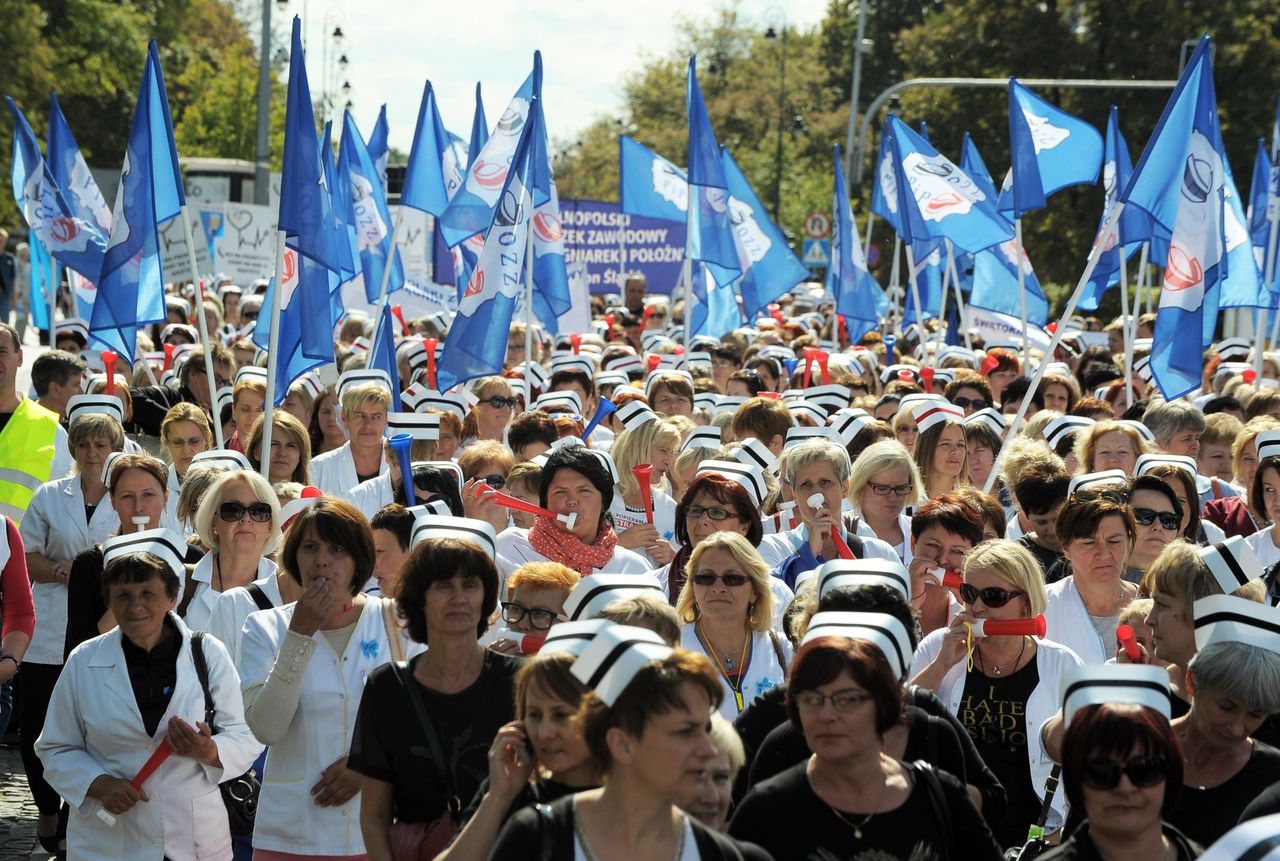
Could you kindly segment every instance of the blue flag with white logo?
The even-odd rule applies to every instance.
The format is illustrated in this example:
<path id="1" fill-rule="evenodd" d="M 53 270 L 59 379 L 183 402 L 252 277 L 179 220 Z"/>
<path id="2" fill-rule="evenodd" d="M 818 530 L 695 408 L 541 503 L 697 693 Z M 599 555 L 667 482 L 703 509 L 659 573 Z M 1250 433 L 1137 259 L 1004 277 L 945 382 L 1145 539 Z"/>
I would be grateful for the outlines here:
<path id="1" fill-rule="evenodd" d="M 1012 166 L 999 200 L 999 211 L 1019 218 L 1026 212 L 1046 207 L 1046 197 L 1065 187 L 1096 182 L 1103 155 L 1103 138 L 1093 126 L 1061 110 L 1010 77 L 1008 97 Z"/>
<path id="2" fill-rule="evenodd" d="M 386 188 L 387 166 L 389 151 L 389 130 L 386 115 L 386 103 L 381 105 L 378 117 L 367 141 L 366 148 L 370 157 L 374 164 L 383 187 Z"/>
<path id="3" fill-rule="evenodd" d="M 1145 210 L 1170 238 L 1149 366 L 1165 399 L 1172 400 L 1198 388 L 1203 371 L 1202 349 L 1212 340 L 1218 314 L 1220 283 L 1227 273 L 1226 222 L 1226 169 L 1209 48 L 1209 37 L 1202 37 L 1182 75 L 1119 201 Z"/>
<path id="4" fill-rule="evenodd" d="M 454 146 L 456 138 L 447 131 L 441 117 L 433 86 L 429 80 L 425 85 L 412 145 L 401 191 L 401 204 L 439 217 L 444 212 L 452 196 L 462 186 L 464 166 L 457 161 L 458 153 Z"/>
<path id="5" fill-rule="evenodd" d="M 1223 228 L 1228 264 L 1220 283 L 1219 308 L 1237 307 L 1265 308 L 1270 306 L 1270 295 L 1264 288 L 1264 281 L 1253 252 L 1243 200 L 1236 185 L 1230 165 L 1224 154 L 1223 158 L 1224 180 L 1224 219 Z"/>
<path id="6" fill-rule="evenodd" d="M 880 320 L 877 305 L 877 294 L 883 296 L 883 291 L 870 274 L 866 265 L 855 220 L 850 203 L 842 163 L 839 144 L 834 147 L 834 159 L 832 256 L 827 285 L 835 298 L 836 312 L 845 317 L 848 337 L 855 345 L 869 332 L 878 327 Z"/>
<path id="7" fill-rule="evenodd" d="M 882 218 L 900 235 L 902 231 L 898 210 L 897 170 L 891 136 L 882 132 L 879 153 L 872 182 L 872 189 L 870 209 L 873 214 Z M 989 195 L 990 199 L 995 200 L 994 195 Z"/>
<path id="8" fill-rule="evenodd" d="M 32 326 L 37 329 L 49 330 L 48 320 L 51 294 L 54 284 L 61 283 L 62 267 L 47 251 L 36 233 L 32 232 L 28 239 L 30 257 L 29 274 L 29 283 L 25 285 L 18 285 L 17 289 L 28 289 L 30 298 L 29 306 Z"/>
<path id="9" fill-rule="evenodd" d="M 969 301 L 970 305 L 1021 318 L 1021 300 L 1019 290 L 1018 265 L 1022 266 L 1026 299 L 1028 322 L 1040 326 L 1047 324 L 1049 304 L 1024 249 L 1020 255 L 1016 238 L 1012 238 L 974 255 L 972 285 Z"/>
<path id="10" fill-rule="evenodd" d="M 378 300 L 388 259 L 392 261 L 387 283 L 387 295 L 403 289 L 405 278 L 399 250 L 392 248 L 392 222 L 384 188 L 375 162 L 367 149 L 350 112 L 345 110 L 341 146 L 341 170 L 349 188 L 349 214 L 354 227 L 367 300 L 372 303 Z"/>
<path id="11" fill-rule="evenodd" d="M 112 213 L 84 158 L 59 105 L 57 94 L 52 93 L 50 107 L 47 162 L 54 181 L 77 219 L 96 224 L 105 238 L 110 233 Z"/>
<path id="12" fill-rule="evenodd" d="M 924 320 L 940 317 L 942 300 L 942 286 L 944 278 L 945 254 L 940 243 L 933 243 L 923 256 L 917 256 L 914 252 L 917 246 L 913 246 L 914 271 Z M 915 305 L 915 294 L 908 275 L 904 280 L 904 302 L 903 325 L 908 325 L 919 320 Z"/>
<path id="13" fill-rule="evenodd" d="M 733 283 L 726 285 L 717 284 L 708 266 L 697 262 L 694 271 L 690 333 L 691 338 L 700 335 L 718 338 L 743 324 Z"/>
<path id="14" fill-rule="evenodd" d="M 541 116 L 539 111 L 530 111 L 527 122 L 522 123 L 516 147 L 497 199 L 502 202 L 495 210 L 474 270 L 460 300 L 437 370 L 438 388 L 445 390 L 473 378 L 500 373 L 504 363 L 508 338 L 518 298 L 524 289 L 523 271 L 526 263 L 529 230 L 534 208 L 534 159 Z"/>
<path id="15" fill-rule="evenodd" d="M 1105 292 L 1119 283 L 1121 254 L 1128 260 L 1151 235 L 1150 221 L 1139 208 L 1126 208 L 1116 231 L 1112 233 L 1079 302 L 1079 308 L 1084 311 L 1096 310 Z M 1104 205 L 1094 242 L 1100 240 L 1106 223 L 1114 207 L 1119 193 L 1127 184 L 1132 173 L 1132 165 L 1127 144 L 1119 127 L 1117 107 L 1113 105 L 1110 110 L 1105 140 L 1102 174 L 1104 190 Z"/>
<path id="16" fill-rule="evenodd" d="M 960 167 L 990 200 L 997 200 L 997 194 L 992 176 L 976 145 L 967 131 L 963 135 L 962 142 Z M 967 295 L 972 291 L 973 254 L 960 250 L 953 252 L 962 294 Z"/>
<path id="17" fill-rule="evenodd" d="M 469 172 L 472 165 L 489 139 L 489 130 L 482 98 L 481 85 L 478 81 L 475 90 L 475 106 L 471 131 L 468 147 L 468 155 L 466 168 Z"/>
<path id="18" fill-rule="evenodd" d="M 1267 269 L 1267 256 L 1270 240 L 1272 219 L 1275 214 L 1276 200 L 1273 191 L 1273 179 L 1277 172 L 1267 151 L 1264 139 L 1259 138 L 1251 183 L 1250 200 L 1247 212 L 1249 234 L 1256 264 L 1264 279 Z M 1270 295 L 1267 300 L 1270 307 L 1275 307 L 1280 294 L 1280 280 L 1273 269 L 1273 279 L 1268 288 Z"/>
<path id="19" fill-rule="evenodd" d="M 110 238 L 104 255 L 101 274 L 95 281 L 98 288 L 90 323 L 90 338 L 111 349 L 131 364 L 135 355 L 137 327 L 166 319 L 164 278 L 159 243 L 159 226 L 178 215 L 186 200 L 175 147 L 167 97 L 156 44 L 150 42 L 114 208 Z"/>
<path id="20" fill-rule="evenodd" d="M 737 282 L 747 320 L 754 320 L 772 302 L 809 277 L 807 268 L 797 259 L 782 233 L 765 212 L 764 207 L 745 176 L 727 149 L 722 148 L 723 172 L 727 183 L 729 214 L 742 276 Z"/>
<path id="21" fill-rule="evenodd" d="M 709 268 L 717 284 L 726 285 L 735 280 L 741 272 L 730 222 L 727 185 L 719 145 L 715 136 L 696 75 L 696 58 L 690 57 L 686 78 L 686 110 L 689 133 L 688 141 L 690 200 L 687 215 L 687 242 L 690 260 L 704 262 Z"/>
<path id="22" fill-rule="evenodd" d="M 686 223 L 688 204 L 688 177 L 684 171 L 627 135 L 619 135 L 619 165 L 621 210 L 625 213 L 680 223 Z"/>
<path id="23" fill-rule="evenodd" d="M 892 150 L 900 222 L 899 233 L 905 243 L 918 243 L 936 239 L 949 239 L 959 248 L 973 253 L 998 244 L 1014 236 L 1013 225 L 995 210 L 995 204 L 968 175 L 938 152 L 895 116 L 889 115 L 885 127 L 886 145 Z"/>
<path id="24" fill-rule="evenodd" d="M 530 228 L 533 235 L 533 277 L 534 283 L 533 312 L 552 336 L 559 333 L 558 318 L 570 310 L 572 302 L 567 276 L 563 229 L 560 214 L 559 200 L 550 159 L 546 119 L 541 95 L 539 75 L 532 111 L 537 113 L 537 134 L 532 144 L 532 177 L 536 207 L 532 215 Z"/>

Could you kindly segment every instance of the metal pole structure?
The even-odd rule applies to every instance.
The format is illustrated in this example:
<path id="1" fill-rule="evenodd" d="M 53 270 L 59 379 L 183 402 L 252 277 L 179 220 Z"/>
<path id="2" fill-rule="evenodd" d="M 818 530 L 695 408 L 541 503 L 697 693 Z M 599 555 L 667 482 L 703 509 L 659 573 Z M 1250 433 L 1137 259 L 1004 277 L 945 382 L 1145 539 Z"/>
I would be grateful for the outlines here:
<path id="1" fill-rule="evenodd" d="M 279 337 L 281 306 L 281 296 L 283 284 L 286 233 L 278 230 L 276 238 L 276 255 L 274 281 L 270 289 L 271 295 L 267 385 L 263 422 L 263 434 L 261 444 L 261 471 L 263 478 L 269 480 L 271 446 L 277 373 L 276 366 L 279 361 Z"/>
<path id="2" fill-rule="evenodd" d="M 1125 312 L 1128 306 L 1128 294 L 1127 267 L 1125 251 L 1122 246 L 1118 246 L 1121 295 L 1121 315 L 1124 350 L 1124 371 L 1130 382 L 1126 384 L 1125 394 L 1126 400 L 1126 407 L 1132 407 L 1133 402 L 1132 387 L 1132 376 L 1134 349 L 1133 344 L 1133 338 Z"/>
<path id="3" fill-rule="evenodd" d="M 872 228 L 875 216 L 874 212 L 869 210 L 868 215 L 868 219 L 863 250 L 863 255 L 864 261 L 869 260 L 869 252 L 872 240 Z"/>
<path id="4" fill-rule="evenodd" d="M 398 243 L 401 229 L 403 225 L 402 213 L 405 207 L 399 206 L 393 222 L 391 249 L 382 274 L 378 299 L 376 305 L 377 320 L 375 324 L 373 344 L 377 344 L 378 331 L 382 324 L 383 318 L 383 308 L 387 301 L 390 275 L 398 248 Z"/>
<path id="5" fill-rule="evenodd" d="M 850 103 L 850 111 L 846 137 L 844 173 L 847 178 L 852 176 L 851 168 L 854 148 L 855 125 L 857 118 L 860 93 L 862 58 L 864 51 L 865 32 L 868 9 L 868 0 L 859 0 L 858 22 L 855 34 Z M 869 222 L 867 244 L 870 245 L 870 224 Z M 857 157 L 861 160 L 861 150 Z"/>
<path id="6" fill-rule="evenodd" d="M 924 344 L 926 331 L 924 317 L 924 313 L 921 303 L 912 246 L 911 242 L 903 244 L 906 255 L 909 281 L 915 310 L 916 322 L 921 334 L 919 343 Z M 905 296 L 904 298 L 904 311 L 902 319 L 902 328 L 905 332 Z"/>
<path id="7" fill-rule="evenodd" d="M 852 170 L 847 170 L 847 175 L 854 179 L 852 185 L 860 185 L 863 179 L 863 156 L 866 150 L 870 124 L 891 97 L 911 89 L 922 88 L 975 88 L 1008 89 L 1008 78 L 933 77 L 910 79 L 896 83 L 882 91 L 869 105 L 860 122 L 856 150 L 851 140 L 846 149 L 852 154 Z M 1035 88 L 1045 87 L 1085 89 L 1127 89 L 1172 90 L 1177 84 L 1176 80 L 1071 79 L 1038 78 L 1019 79 L 1019 83 Z"/>
<path id="8" fill-rule="evenodd" d="M 1028 317 L 1025 282 L 1025 271 L 1023 265 L 1023 259 L 1025 255 L 1023 248 L 1022 220 L 1019 216 L 1015 220 L 1015 239 L 1016 243 L 1018 279 L 1022 333 L 1023 370 L 1030 366 L 1030 340 L 1027 336 L 1028 326 Z M 1070 314 L 1062 316 L 1064 321 L 1069 319 Z"/>
<path id="9" fill-rule="evenodd" d="M 210 400 L 210 410 L 217 448 L 224 449 L 224 441 L 217 401 L 218 386 L 214 368 L 213 350 L 204 309 L 204 290 L 196 259 L 188 206 L 183 203 L 179 214 L 187 247 L 188 260 L 196 290 L 196 313 L 201 341 L 203 346 L 205 371 Z M 264 456 L 263 461 L 269 461 L 270 457 Z"/>
<path id="10" fill-rule="evenodd" d="M 787 38 L 787 21 L 785 13 L 781 10 L 773 10 L 781 19 L 780 50 L 780 72 L 778 98 L 777 136 L 775 150 L 773 191 L 773 217 L 775 224 L 781 224 L 780 211 L 783 147 L 786 107 L 785 103 L 786 85 L 785 81 Z M 765 35 L 770 38 L 776 35 L 773 26 L 770 26 Z"/>
<path id="11" fill-rule="evenodd" d="M 1118 226 L 1120 216 L 1125 206 L 1123 202 L 1117 202 L 1097 242 L 1090 251 L 1086 266 L 1063 312 L 1061 320 L 1066 321 L 1074 314 L 1085 287 L 1092 275 L 1100 258 L 1103 249 Z M 989 494 L 999 473 L 1010 441 L 1016 437 L 1035 392 L 1050 363 L 1046 361 L 1040 363 L 1033 375 L 1015 416 L 1005 436 L 1005 441 L 997 454 L 982 491 Z M 1067 330 L 1066 325 L 1058 325 L 1044 354 L 1053 357 Z"/>
<path id="12" fill-rule="evenodd" d="M 1138 278 L 1135 287 L 1132 309 L 1122 309 L 1123 315 L 1128 318 L 1124 320 L 1130 331 L 1130 340 L 1136 340 L 1137 319 L 1141 300 L 1141 292 L 1149 287 L 1150 268 L 1148 264 L 1148 258 L 1150 246 L 1149 241 L 1143 243 L 1140 253 Z"/>
<path id="13" fill-rule="evenodd" d="M 270 58 L 271 44 L 271 7 L 274 0 L 262 0 L 262 24 L 260 46 L 257 95 L 257 117 L 255 161 L 255 177 L 254 200 L 256 205 L 265 206 L 269 204 L 270 194 L 270 177 L 269 168 L 270 148 L 269 135 L 271 76 Z"/>
<path id="14" fill-rule="evenodd" d="M 900 276 L 901 238 L 895 232 L 893 255 L 890 271 L 889 286 L 890 292 L 899 286 Z M 895 313 L 899 307 L 895 304 L 890 306 L 887 320 L 888 324 L 894 319 Z M 899 329 L 901 329 L 901 322 L 905 314 L 905 295 L 902 310 L 897 316 L 899 323 Z M 893 331 L 892 327 L 888 327 L 889 331 Z"/>
<path id="15" fill-rule="evenodd" d="M 939 318 L 939 326 L 936 335 L 932 360 L 926 352 L 922 359 L 932 365 L 936 364 L 936 359 L 945 343 L 947 320 L 948 296 L 950 276 L 950 269 L 944 265 Z"/>
<path id="16" fill-rule="evenodd" d="M 955 262 L 954 251 L 954 245 L 950 240 L 946 240 L 947 254 L 947 266 L 951 274 L 951 279 L 957 303 L 958 317 L 967 349 L 972 349 L 972 338 L 969 330 L 967 312 L 959 282 L 958 273 Z"/>
<path id="17" fill-rule="evenodd" d="M 48 327 L 48 345 L 51 350 L 56 348 L 55 324 L 56 312 L 59 289 L 59 283 L 56 260 L 50 252 L 50 267 L 48 285 L 48 312 L 49 316 Z"/>

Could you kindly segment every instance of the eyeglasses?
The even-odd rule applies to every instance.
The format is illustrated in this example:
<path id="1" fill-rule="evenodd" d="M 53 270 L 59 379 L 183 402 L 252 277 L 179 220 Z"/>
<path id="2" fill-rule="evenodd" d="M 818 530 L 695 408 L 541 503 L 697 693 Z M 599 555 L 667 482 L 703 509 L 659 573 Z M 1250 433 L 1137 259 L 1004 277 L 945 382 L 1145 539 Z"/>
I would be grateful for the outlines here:
<path id="1" fill-rule="evenodd" d="M 971 399 L 961 396 L 950 399 L 951 403 L 963 410 L 971 407 L 975 412 L 986 408 L 988 404 L 984 399 L 978 398 Z"/>
<path id="2" fill-rule="evenodd" d="M 964 582 L 959 588 L 960 595 L 965 605 L 972 605 L 980 598 L 988 607 L 997 608 L 1004 606 L 1015 597 L 1024 596 L 1026 592 L 1006 590 L 998 587 L 988 587 L 980 589 Z"/>
<path id="3" fill-rule="evenodd" d="M 874 494 L 882 496 L 905 496 L 911 491 L 911 484 L 892 485 L 882 484 L 869 482 L 868 486 Z"/>
<path id="4" fill-rule="evenodd" d="M 709 573 L 696 573 L 692 578 L 695 585 L 706 587 L 714 586 L 719 579 L 727 588 L 735 588 L 745 585 L 749 579 L 746 574 L 730 573 L 720 575 Z"/>
<path id="5" fill-rule="evenodd" d="M 1170 531 L 1177 531 L 1181 523 L 1180 517 L 1175 512 L 1158 512 L 1153 509 L 1142 507 L 1136 507 L 1132 509 L 1136 522 L 1143 527 L 1149 527 L 1158 519 L 1160 526 L 1164 529 Z"/>
<path id="6" fill-rule="evenodd" d="M 484 482 L 490 487 L 496 489 L 500 489 L 504 487 L 506 483 L 506 477 L 500 474 L 491 474 L 483 477 Z"/>
<path id="7" fill-rule="evenodd" d="M 849 713 L 868 700 L 872 699 L 872 695 L 865 691 L 843 691 L 827 696 L 814 691 L 805 691 L 793 695 L 796 703 L 800 709 L 810 712 L 819 712 L 829 700 L 837 713 Z"/>
<path id="8" fill-rule="evenodd" d="M 501 615 L 505 622 L 512 623 L 518 623 L 527 616 L 530 623 L 536 630 L 545 630 L 551 627 L 562 615 L 550 610 L 539 608 L 527 608 L 515 602 L 501 602 Z"/>
<path id="9" fill-rule="evenodd" d="M 1089 788 L 1100 790 L 1110 790 L 1117 787 L 1122 774 L 1127 775 L 1134 787 L 1143 788 L 1155 786 L 1165 781 L 1167 776 L 1167 766 L 1164 757 L 1153 755 L 1132 758 L 1123 764 L 1110 759 L 1096 759 L 1086 761 L 1082 773 L 1082 782 Z"/>
<path id="10" fill-rule="evenodd" d="M 1128 503 L 1128 492 L 1122 489 L 1108 488 L 1096 490 L 1085 488 L 1076 491 L 1072 496 L 1074 500 L 1086 502 L 1102 499 L 1123 505 Z"/>
<path id="11" fill-rule="evenodd" d="M 252 521 L 260 523 L 269 522 L 272 518 L 272 509 L 268 504 L 259 502 L 247 506 L 238 502 L 224 502 L 219 507 L 219 516 L 224 522 L 233 523 L 240 521 L 247 512 Z"/>
<path id="12" fill-rule="evenodd" d="M 686 510 L 686 517 L 690 520 L 697 520 L 705 515 L 713 521 L 720 522 L 736 516 L 736 513 L 722 508 L 713 508 L 697 506 L 689 506 Z"/>
<path id="13" fill-rule="evenodd" d="M 493 396 L 482 400 L 478 403 L 487 404 L 494 409 L 510 408 L 514 408 L 517 403 L 517 398 L 514 396 L 505 397 L 499 396 Z"/>

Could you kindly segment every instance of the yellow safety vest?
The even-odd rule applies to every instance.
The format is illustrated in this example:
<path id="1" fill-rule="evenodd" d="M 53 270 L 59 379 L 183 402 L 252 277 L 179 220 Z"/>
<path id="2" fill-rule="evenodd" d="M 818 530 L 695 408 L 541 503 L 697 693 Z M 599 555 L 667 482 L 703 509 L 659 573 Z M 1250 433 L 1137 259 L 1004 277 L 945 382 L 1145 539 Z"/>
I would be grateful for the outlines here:
<path id="1" fill-rule="evenodd" d="M 37 488 L 49 480 L 56 451 L 57 432 L 59 425 L 57 414 L 24 397 L 0 434 L 0 515 L 6 515 L 19 524 Z"/>

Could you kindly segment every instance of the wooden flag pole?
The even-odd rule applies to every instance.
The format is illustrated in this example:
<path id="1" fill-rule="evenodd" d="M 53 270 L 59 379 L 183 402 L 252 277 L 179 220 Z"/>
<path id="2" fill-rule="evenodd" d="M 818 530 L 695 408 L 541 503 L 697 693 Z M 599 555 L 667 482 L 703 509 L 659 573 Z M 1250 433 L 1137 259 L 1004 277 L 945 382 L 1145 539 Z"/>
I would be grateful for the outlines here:
<path id="1" fill-rule="evenodd" d="M 207 385 L 210 401 L 210 412 L 217 448 L 221 449 L 225 448 L 220 414 L 217 401 L 218 386 L 215 374 L 212 344 L 210 339 L 204 307 L 204 293 L 201 275 L 198 270 L 188 206 L 184 202 L 179 211 L 193 283 L 196 288 L 196 313 L 199 331 L 204 352 L 204 361 Z M 264 462 L 270 458 L 263 458 Z"/>
<path id="2" fill-rule="evenodd" d="M 279 336 L 284 269 L 286 232 L 278 229 L 276 239 L 275 276 L 271 291 L 272 298 L 270 312 L 267 388 L 263 421 L 263 434 L 261 444 L 261 474 L 269 481 L 270 456 L 273 424 L 274 403 L 276 394 L 279 357 Z"/>

